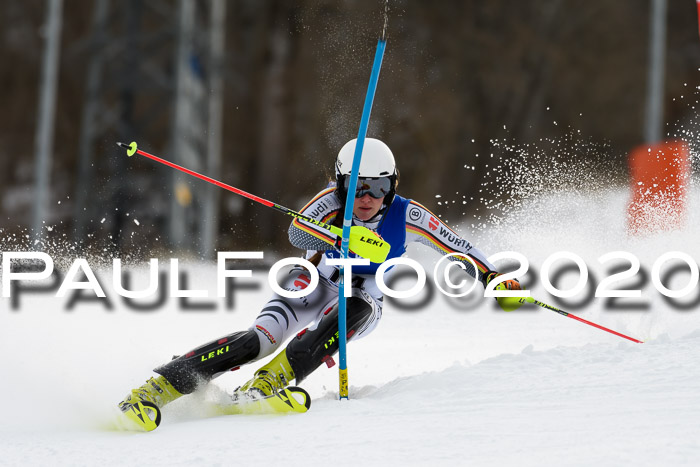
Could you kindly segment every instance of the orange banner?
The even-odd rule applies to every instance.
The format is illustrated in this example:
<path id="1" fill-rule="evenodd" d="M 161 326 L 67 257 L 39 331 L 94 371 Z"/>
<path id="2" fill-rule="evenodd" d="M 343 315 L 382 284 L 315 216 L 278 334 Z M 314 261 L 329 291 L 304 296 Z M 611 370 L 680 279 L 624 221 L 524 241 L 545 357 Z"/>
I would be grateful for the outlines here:
<path id="1" fill-rule="evenodd" d="M 681 141 L 670 141 L 651 145 L 646 145 L 635 148 L 630 154 L 629 161 L 631 184 L 631 198 L 628 208 L 628 232 L 633 235 L 680 229 L 683 225 L 685 214 L 685 204 L 690 172 L 689 150 L 686 143 Z"/>

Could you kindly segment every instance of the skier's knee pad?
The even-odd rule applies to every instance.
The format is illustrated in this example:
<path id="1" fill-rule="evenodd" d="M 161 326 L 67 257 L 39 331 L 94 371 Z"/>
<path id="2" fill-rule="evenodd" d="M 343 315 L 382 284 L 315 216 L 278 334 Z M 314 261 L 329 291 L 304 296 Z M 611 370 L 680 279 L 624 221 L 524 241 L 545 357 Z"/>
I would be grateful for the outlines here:
<path id="1" fill-rule="evenodd" d="M 155 372 L 164 376 L 176 390 L 183 394 L 188 394 L 192 392 L 201 384 L 207 382 L 222 373 L 231 369 L 249 362 L 258 356 L 260 349 L 260 342 L 255 332 L 250 330 L 235 333 L 208 343 L 174 359 L 170 362 L 155 369 Z"/>
<path id="2" fill-rule="evenodd" d="M 289 343 L 286 349 L 286 355 L 294 372 L 297 385 L 324 362 L 338 351 L 339 344 L 338 323 L 338 307 L 336 303 L 321 319 L 315 328 L 302 331 Z M 348 340 L 369 321 L 373 313 L 372 305 L 357 297 L 349 297 L 346 303 Z"/>

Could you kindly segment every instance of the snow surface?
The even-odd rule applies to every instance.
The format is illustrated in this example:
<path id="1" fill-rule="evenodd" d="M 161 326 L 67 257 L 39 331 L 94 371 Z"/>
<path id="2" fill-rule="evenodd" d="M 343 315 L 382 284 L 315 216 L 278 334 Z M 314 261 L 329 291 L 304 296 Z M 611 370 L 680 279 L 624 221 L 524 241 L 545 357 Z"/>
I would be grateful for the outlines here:
<path id="1" fill-rule="evenodd" d="M 164 408 L 162 425 L 151 434 L 120 431 L 116 405 L 130 389 L 143 383 L 153 367 L 206 341 L 249 326 L 268 296 L 267 289 L 236 292 L 236 307 L 227 311 L 218 299 L 207 299 L 218 306 L 208 311 L 183 311 L 175 298 L 156 311 L 137 311 L 123 305 L 110 289 L 112 311 L 97 303 L 83 303 L 66 312 L 66 301 L 49 294 L 22 295 L 20 309 L 13 311 L 7 298 L 0 301 L 0 352 L 3 356 L 0 398 L 6 403 L 0 427 L 0 465 L 301 465 L 305 466 L 382 465 L 699 465 L 700 459 L 700 315 L 697 309 L 683 311 L 670 307 L 648 282 L 642 296 L 650 305 L 647 311 L 607 311 L 598 298 L 576 314 L 645 341 L 637 345 L 547 310 L 530 308 L 511 313 L 497 312 L 492 300 L 479 300 L 465 307 L 438 295 L 421 311 L 407 312 L 387 304 L 381 325 L 371 335 L 349 346 L 350 401 L 336 401 L 337 371 L 321 368 L 303 383 L 313 400 L 310 411 L 304 415 L 198 417 L 203 399 L 219 398 L 251 376 L 258 364 L 221 376 L 205 392 L 183 398 Z M 514 250 L 526 255 L 538 270 L 548 255 L 566 249 L 583 257 L 600 280 L 605 275 L 596 258 L 611 251 L 626 250 L 636 254 L 647 271 L 661 254 L 678 249 L 700 260 L 697 234 L 700 224 L 694 209 L 699 194 L 694 190 L 685 230 L 634 239 L 626 237 L 623 221 L 627 196 L 621 188 L 591 195 L 565 194 L 535 200 L 505 219 L 500 226 L 465 235 L 484 251 Z M 192 288 L 204 288 L 215 294 L 216 270 L 214 264 L 190 264 Z M 426 249 L 410 248 L 409 255 L 429 266 L 436 256 Z M 534 283 L 533 295 L 551 303 L 551 297 Z"/>

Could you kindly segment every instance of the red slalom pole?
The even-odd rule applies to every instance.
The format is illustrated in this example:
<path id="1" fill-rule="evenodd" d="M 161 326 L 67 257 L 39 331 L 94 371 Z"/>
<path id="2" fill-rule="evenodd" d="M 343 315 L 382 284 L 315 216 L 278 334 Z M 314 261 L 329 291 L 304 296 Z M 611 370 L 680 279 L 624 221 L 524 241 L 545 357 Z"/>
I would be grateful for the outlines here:
<path id="1" fill-rule="evenodd" d="M 544 303 L 537 300 L 532 297 L 525 297 L 517 299 L 523 302 L 523 300 L 529 303 L 532 303 L 560 314 L 605 331 L 636 343 L 643 343 L 643 341 L 638 340 L 608 328 L 586 320 L 577 316 L 557 308 Z"/>

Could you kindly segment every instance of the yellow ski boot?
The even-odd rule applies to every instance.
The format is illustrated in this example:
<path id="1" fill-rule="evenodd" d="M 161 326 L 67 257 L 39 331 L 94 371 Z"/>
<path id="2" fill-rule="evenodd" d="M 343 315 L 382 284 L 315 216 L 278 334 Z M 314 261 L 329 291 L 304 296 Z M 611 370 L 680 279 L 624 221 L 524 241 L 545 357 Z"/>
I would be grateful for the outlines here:
<path id="1" fill-rule="evenodd" d="M 295 376 L 286 355 L 286 350 L 283 350 L 268 363 L 256 371 L 254 377 L 234 392 L 233 397 L 234 400 L 245 399 L 255 399 L 269 396 L 278 392 L 288 386 Z"/>
<path id="2" fill-rule="evenodd" d="M 118 405 L 120 409 L 126 416 L 138 426 L 145 431 L 153 431 L 160 423 L 161 419 L 160 408 L 169 403 L 182 396 L 163 376 L 149 378 L 146 383 L 137 389 L 133 389 L 129 395 L 122 401 Z"/>

